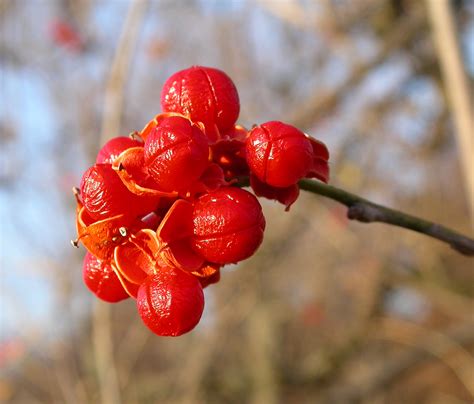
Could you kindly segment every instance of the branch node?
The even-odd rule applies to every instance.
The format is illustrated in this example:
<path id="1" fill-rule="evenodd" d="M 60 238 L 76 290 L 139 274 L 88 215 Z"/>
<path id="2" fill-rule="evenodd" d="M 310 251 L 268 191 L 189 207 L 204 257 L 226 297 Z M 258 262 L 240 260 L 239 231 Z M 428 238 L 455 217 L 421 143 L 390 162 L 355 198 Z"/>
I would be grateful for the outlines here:
<path id="1" fill-rule="evenodd" d="M 365 223 L 369 223 L 379 221 L 381 217 L 380 211 L 376 207 L 369 205 L 365 203 L 356 203 L 349 207 L 347 213 L 347 217 L 351 220 L 356 220 Z"/>

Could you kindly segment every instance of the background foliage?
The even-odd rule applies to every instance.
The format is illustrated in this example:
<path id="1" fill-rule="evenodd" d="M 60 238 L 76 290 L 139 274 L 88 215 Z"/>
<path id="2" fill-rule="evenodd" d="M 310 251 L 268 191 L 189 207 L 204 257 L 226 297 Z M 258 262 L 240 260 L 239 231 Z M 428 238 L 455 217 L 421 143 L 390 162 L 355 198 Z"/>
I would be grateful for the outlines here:
<path id="1" fill-rule="evenodd" d="M 221 68 L 231 76 L 239 89 L 242 107 L 240 123 L 248 126 L 271 119 L 286 120 L 327 143 L 331 151 L 332 184 L 472 235 L 453 122 L 440 72 L 424 2 L 378 0 L 330 1 L 197 0 L 181 1 L 62 0 L 0 1 L 0 139 L 2 154 L 0 177 L 1 245 L 0 401 L 16 403 L 88 402 L 125 403 L 314 403 L 457 403 L 472 402 L 474 391 L 474 276 L 472 261 L 421 235 L 379 224 L 348 223 L 343 208 L 331 201 L 304 193 L 288 214 L 281 205 L 263 201 L 267 224 L 265 241 L 257 254 L 244 263 L 225 269 L 220 283 L 207 289 L 204 319 L 194 332 L 176 339 L 155 337 L 142 325 L 131 300 L 111 306 L 96 301 L 81 283 L 81 261 L 85 250 L 70 249 L 69 240 L 74 237 L 74 200 L 69 188 L 79 183 L 81 173 L 92 163 L 100 144 L 107 138 L 142 128 L 160 109 L 159 98 L 162 84 L 171 73 L 196 63 Z M 466 70 L 471 84 L 474 73 L 474 3 L 458 0 L 452 4 Z"/>

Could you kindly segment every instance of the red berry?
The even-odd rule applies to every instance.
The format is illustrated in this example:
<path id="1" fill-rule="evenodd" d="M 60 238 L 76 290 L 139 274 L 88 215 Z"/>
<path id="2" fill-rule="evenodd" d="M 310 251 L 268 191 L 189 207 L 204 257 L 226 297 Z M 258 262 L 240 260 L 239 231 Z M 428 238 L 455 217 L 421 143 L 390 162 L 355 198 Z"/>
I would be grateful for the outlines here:
<path id="1" fill-rule="evenodd" d="M 172 267 L 160 267 L 156 274 L 148 277 L 140 287 L 137 296 L 137 306 L 139 314 L 147 327 L 156 334 L 162 336 L 179 336 L 193 329 L 198 323 L 201 317 L 204 307 L 204 296 L 199 280 L 190 274 Z"/>
<path id="2" fill-rule="evenodd" d="M 128 217 L 135 217 L 144 214 L 149 213 L 151 209 L 149 203 L 142 204 L 143 200 L 129 191 L 116 173 L 109 164 L 95 164 L 86 171 L 83 176 L 81 182 L 81 195 L 84 206 L 92 218 L 99 220 L 121 214 L 125 214 Z"/>
<path id="3" fill-rule="evenodd" d="M 50 33 L 53 41 L 57 44 L 65 47 L 74 52 L 80 52 L 83 48 L 84 44 L 80 35 L 78 31 L 68 22 L 64 20 L 56 19 L 51 22 L 50 27 Z"/>
<path id="4" fill-rule="evenodd" d="M 168 192 L 179 191 L 186 191 L 199 178 L 206 168 L 209 162 L 209 149 L 207 140 L 203 132 L 187 118 L 180 116 L 171 116 L 161 120 L 146 139 L 145 146 L 145 163 L 150 174 L 161 190 Z"/>
<path id="5" fill-rule="evenodd" d="M 107 302 L 114 303 L 128 298 L 129 296 L 122 286 L 117 276 L 110 265 L 93 256 L 91 253 L 87 252 L 84 258 L 83 265 L 83 279 L 85 284 L 91 292 L 95 294 L 99 298 Z"/>
<path id="6" fill-rule="evenodd" d="M 252 194 L 239 188 L 227 187 L 202 196 L 195 201 L 193 215 L 194 235 L 192 239 L 192 247 L 208 261 L 220 264 L 234 263 L 250 257 L 257 249 L 262 242 L 265 225 L 265 221 L 260 203 Z"/>
<path id="7" fill-rule="evenodd" d="M 313 156 L 313 149 L 311 143 L 303 132 L 292 126 L 278 121 L 270 121 L 254 128 L 250 132 L 246 142 L 246 157 L 250 169 L 260 181 L 275 187 L 288 187 L 294 184 L 306 175 L 312 166 Z"/>
<path id="8" fill-rule="evenodd" d="M 143 146 L 143 143 L 128 137 L 115 137 L 108 141 L 100 150 L 97 156 L 96 161 L 97 164 L 112 164 L 117 157 L 124 151 L 130 148 Z"/>
<path id="9" fill-rule="evenodd" d="M 176 112 L 189 116 L 190 120 L 203 122 L 211 140 L 215 140 L 213 132 L 215 125 L 221 132 L 230 129 L 235 123 L 239 115 L 240 105 L 237 89 L 231 79 L 222 71 L 214 68 L 199 66 L 193 66 L 174 74 L 165 82 L 161 95 L 161 104 L 164 112 Z"/>

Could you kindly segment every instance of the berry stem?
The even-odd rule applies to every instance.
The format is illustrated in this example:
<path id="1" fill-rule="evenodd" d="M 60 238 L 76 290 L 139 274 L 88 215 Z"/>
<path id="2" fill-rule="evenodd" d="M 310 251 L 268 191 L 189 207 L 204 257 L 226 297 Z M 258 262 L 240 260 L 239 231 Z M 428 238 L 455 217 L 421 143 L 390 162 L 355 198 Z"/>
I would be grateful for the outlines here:
<path id="1" fill-rule="evenodd" d="M 381 222 L 408 229 L 421 233 L 449 244 L 453 249 L 462 254 L 468 256 L 474 256 L 474 240 L 439 224 L 393 209 L 372 202 L 359 196 L 338 188 L 318 181 L 308 180 L 301 180 L 298 185 L 303 190 L 332 199 L 344 205 L 348 208 L 347 217 L 352 220 L 356 220 L 365 223 Z M 249 186 L 249 178 L 241 178 L 238 183 L 239 186 Z"/>

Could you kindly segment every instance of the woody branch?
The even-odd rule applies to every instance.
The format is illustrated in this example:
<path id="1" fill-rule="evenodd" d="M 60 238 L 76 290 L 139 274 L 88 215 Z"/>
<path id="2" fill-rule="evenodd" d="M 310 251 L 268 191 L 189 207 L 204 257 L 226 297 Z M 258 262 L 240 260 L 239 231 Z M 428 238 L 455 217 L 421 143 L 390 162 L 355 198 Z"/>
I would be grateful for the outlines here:
<path id="1" fill-rule="evenodd" d="M 408 229 L 421 233 L 449 244 L 453 249 L 462 254 L 468 256 L 474 256 L 474 239 L 465 236 L 439 224 L 393 209 L 377 204 L 361 197 L 341 189 L 318 181 L 306 180 L 301 180 L 299 183 L 300 189 L 332 199 L 344 205 L 348 208 L 347 217 L 352 220 L 356 220 L 365 223 L 381 222 Z M 249 186 L 248 177 L 239 181 L 239 186 Z"/>

